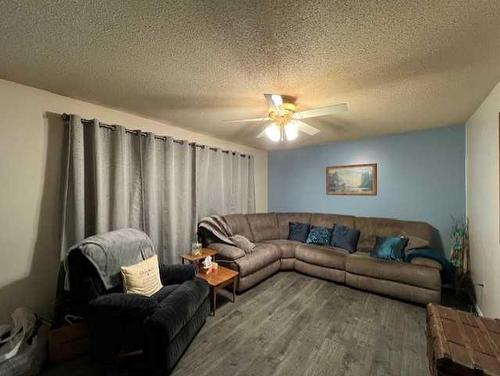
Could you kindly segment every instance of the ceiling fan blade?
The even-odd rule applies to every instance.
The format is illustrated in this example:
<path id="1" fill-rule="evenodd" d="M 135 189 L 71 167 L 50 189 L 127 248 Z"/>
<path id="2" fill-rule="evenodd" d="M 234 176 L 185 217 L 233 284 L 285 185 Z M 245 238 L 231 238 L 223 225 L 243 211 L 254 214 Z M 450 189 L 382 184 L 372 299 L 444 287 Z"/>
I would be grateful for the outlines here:
<path id="1" fill-rule="evenodd" d="M 267 103 L 269 107 L 274 109 L 275 110 L 279 110 L 279 105 L 280 107 L 283 103 L 283 99 L 281 95 L 277 94 L 264 94 Z"/>
<path id="2" fill-rule="evenodd" d="M 269 123 L 267 123 L 264 127 L 262 131 L 255 137 L 257 138 L 261 138 L 265 136 L 266 135 L 265 131 L 266 133 L 266 128 L 271 124 L 273 123 L 271 122 Z"/>
<path id="3" fill-rule="evenodd" d="M 222 122 L 229 123 L 236 123 L 253 122 L 259 122 L 271 120 L 267 117 L 264 118 L 253 118 L 249 119 L 231 120 L 225 120 Z"/>
<path id="4" fill-rule="evenodd" d="M 299 120 L 295 120 L 298 125 L 298 129 L 303 132 L 309 135 L 314 135 L 321 131 L 320 130 L 305 123 Z"/>
<path id="5" fill-rule="evenodd" d="M 294 114 L 294 118 L 299 119 L 324 116 L 340 113 L 347 112 L 349 111 L 347 103 L 342 103 L 334 105 L 307 110 L 297 112 Z"/>
<path id="6" fill-rule="evenodd" d="M 261 131 L 256 137 L 257 138 L 261 138 L 265 136 L 266 129 L 264 128 L 265 129 Z"/>

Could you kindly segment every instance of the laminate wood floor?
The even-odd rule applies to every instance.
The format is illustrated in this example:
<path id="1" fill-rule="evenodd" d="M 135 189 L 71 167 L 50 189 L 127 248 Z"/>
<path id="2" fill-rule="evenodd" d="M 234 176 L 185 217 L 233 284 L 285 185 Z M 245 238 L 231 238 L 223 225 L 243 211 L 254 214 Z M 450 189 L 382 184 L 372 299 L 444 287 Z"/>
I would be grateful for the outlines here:
<path id="1" fill-rule="evenodd" d="M 219 297 L 216 316 L 209 318 L 173 371 L 173 376 L 186 376 L 287 375 L 428 375 L 427 367 L 425 325 L 425 308 L 357 290 L 344 286 L 292 272 L 281 272 L 238 297 L 233 305 L 225 296 Z M 85 365 L 79 364 L 78 368 L 71 372 L 72 376 L 77 376 Z M 82 375 L 95 374 L 88 369 Z M 71 374 L 48 372 L 47 375 Z"/>

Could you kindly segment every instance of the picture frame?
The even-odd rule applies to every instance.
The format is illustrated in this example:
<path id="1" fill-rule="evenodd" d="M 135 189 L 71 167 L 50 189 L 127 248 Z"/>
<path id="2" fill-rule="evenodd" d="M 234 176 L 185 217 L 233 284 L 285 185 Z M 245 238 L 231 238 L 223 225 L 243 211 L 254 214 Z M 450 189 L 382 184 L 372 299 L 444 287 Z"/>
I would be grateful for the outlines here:
<path id="1" fill-rule="evenodd" d="M 369 164 L 362 164 L 344 165 L 330 166 L 326 167 L 326 191 L 327 195 L 353 195 L 372 196 L 377 195 L 377 163 L 371 163 Z"/>

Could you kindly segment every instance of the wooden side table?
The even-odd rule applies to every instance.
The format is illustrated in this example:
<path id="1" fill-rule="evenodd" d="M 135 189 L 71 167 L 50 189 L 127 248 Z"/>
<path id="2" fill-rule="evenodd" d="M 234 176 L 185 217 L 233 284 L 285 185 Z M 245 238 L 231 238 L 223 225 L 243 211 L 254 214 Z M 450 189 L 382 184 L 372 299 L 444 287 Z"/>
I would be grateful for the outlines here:
<path id="1" fill-rule="evenodd" d="M 204 280 L 209 284 L 210 288 L 210 297 L 211 315 L 215 317 L 216 303 L 216 299 L 217 291 L 221 289 L 231 283 L 233 283 L 232 296 L 232 301 L 234 304 L 235 300 L 236 281 L 239 273 L 231 269 L 220 266 L 219 265 L 217 270 L 213 270 L 209 272 L 205 269 L 201 269 L 196 276 Z"/>
<path id="2" fill-rule="evenodd" d="M 217 252 L 213 250 L 207 248 L 203 248 L 202 247 L 200 255 L 195 256 L 190 253 L 187 253 L 182 255 L 181 254 L 182 264 L 189 263 L 190 263 L 195 265 L 196 271 L 199 271 L 200 267 L 199 266 L 201 262 L 202 261 L 208 256 L 212 256 L 213 259 Z"/>

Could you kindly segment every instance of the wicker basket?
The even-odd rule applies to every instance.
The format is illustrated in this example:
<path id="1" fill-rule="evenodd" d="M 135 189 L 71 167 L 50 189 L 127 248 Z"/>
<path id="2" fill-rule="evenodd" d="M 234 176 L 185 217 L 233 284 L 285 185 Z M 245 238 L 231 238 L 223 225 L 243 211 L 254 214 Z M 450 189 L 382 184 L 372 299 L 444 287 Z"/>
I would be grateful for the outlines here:
<path id="1" fill-rule="evenodd" d="M 427 307 L 427 333 L 428 343 L 427 347 L 430 371 L 433 376 L 440 375 L 444 376 L 453 375 L 500 375 L 500 320 L 481 318 L 468 313 L 429 303 Z"/>

